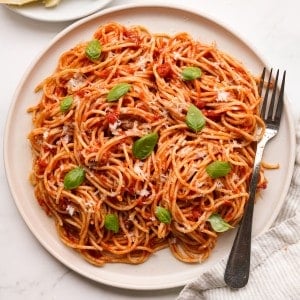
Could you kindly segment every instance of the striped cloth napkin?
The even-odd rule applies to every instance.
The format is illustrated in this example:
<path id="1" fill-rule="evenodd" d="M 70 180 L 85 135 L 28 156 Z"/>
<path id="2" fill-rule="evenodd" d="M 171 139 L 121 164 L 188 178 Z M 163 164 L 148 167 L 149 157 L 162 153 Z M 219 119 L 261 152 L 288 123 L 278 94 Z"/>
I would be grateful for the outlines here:
<path id="1" fill-rule="evenodd" d="M 272 227 L 265 233 L 256 237 L 252 242 L 252 246 L 250 276 L 247 286 L 241 289 L 231 289 L 227 287 L 223 279 L 226 263 L 225 259 L 204 273 L 194 281 L 186 285 L 178 296 L 177 300 L 220 299 L 224 300 L 228 299 L 257 300 L 261 299 L 266 300 L 280 300 L 285 299 L 300 300 L 300 122 L 296 131 L 297 146 L 295 166 L 292 181 L 282 209 Z"/>

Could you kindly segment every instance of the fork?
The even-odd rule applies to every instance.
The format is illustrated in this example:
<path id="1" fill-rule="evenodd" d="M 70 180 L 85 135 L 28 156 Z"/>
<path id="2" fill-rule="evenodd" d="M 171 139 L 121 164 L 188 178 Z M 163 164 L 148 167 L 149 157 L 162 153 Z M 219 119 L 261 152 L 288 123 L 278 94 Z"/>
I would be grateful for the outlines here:
<path id="1" fill-rule="evenodd" d="M 227 263 L 224 276 L 224 280 L 227 285 L 232 288 L 242 288 L 247 284 L 249 277 L 250 264 L 251 246 L 252 222 L 255 196 L 258 181 L 261 162 L 265 146 L 269 140 L 273 138 L 278 133 L 283 107 L 284 90 L 286 70 L 283 74 L 282 81 L 278 97 L 276 97 L 279 73 L 279 69 L 277 72 L 271 98 L 269 102 L 269 92 L 271 88 L 272 69 L 271 68 L 269 75 L 268 81 L 263 102 L 261 109 L 261 116 L 265 123 L 266 128 L 262 138 L 258 141 L 256 153 L 254 161 L 252 177 L 251 177 L 249 189 L 249 198 L 245 208 L 244 215 L 240 223 Z M 260 80 L 258 90 L 260 97 L 264 87 L 266 71 L 264 67 Z"/>

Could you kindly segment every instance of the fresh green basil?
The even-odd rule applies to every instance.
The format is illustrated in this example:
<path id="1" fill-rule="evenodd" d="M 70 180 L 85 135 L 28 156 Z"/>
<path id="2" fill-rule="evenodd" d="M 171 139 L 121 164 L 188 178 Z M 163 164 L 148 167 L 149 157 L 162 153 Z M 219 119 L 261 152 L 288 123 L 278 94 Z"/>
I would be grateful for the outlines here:
<path id="1" fill-rule="evenodd" d="M 109 91 L 109 92 L 107 96 L 107 101 L 110 102 L 118 100 L 118 99 L 124 95 L 130 90 L 131 86 L 130 84 L 126 83 L 120 83 L 116 85 Z"/>
<path id="2" fill-rule="evenodd" d="M 81 167 L 76 167 L 67 173 L 64 178 L 64 188 L 69 190 L 74 189 L 81 185 L 85 178 L 85 170 Z"/>
<path id="3" fill-rule="evenodd" d="M 107 230 L 110 230 L 114 232 L 114 233 L 118 233 L 119 229 L 119 223 L 118 216 L 115 214 L 107 214 L 105 217 L 104 225 Z"/>
<path id="4" fill-rule="evenodd" d="M 155 214 L 156 216 L 159 221 L 166 224 L 170 224 L 172 219 L 170 211 L 163 207 L 159 206 L 157 206 L 155 210 Z"/>
<path id="5" fill-rule="evenodd" d="M 60 103 L 60 110 L 61 112 L 65 112 L 69 110 L 73 102 L 73 97 L 71 96 L 67 96 L 63 98 Z"/>
<path id="6" fill-rule="evenodd" d="M 201 111 L 197 107 L 192 104 L 191 104 L 188 109 L 186 117 L 186 123 L 189 128 L 195 132 L 198 132 L 202 130 L 206 123 L 205 117 L 204 116 Z"/>
<path id="7" fill-rule="evenodd" d="M 135 157 L 142 160 L 143 159 L 147 158 L 152 152 L 157 143 L 158 139 L 158 134 L 155 132 L 148 134 L 140 138 L 134 142 L 132 150 Z"/>
<path id="8" fill-rule="evenodd" d="M 215 179 L 217 178 L 226 176 L 231 170 L 231 166 L 229 162 L 225 161 L 215 161 L 211 163 L 206 167 L 206 171 L 211 178 Z"/>
<path id="9" fill-rule="evenodd" d="M 219 232 L 224 232 L 228 230 L 233 228 L 233 226 L 232 226 L 225 221 L 223 219 L 219 214 L 215 213 L 216 214 L 212 214 L 208 219 L 208 223 L 209 221 L 214 231 Z"/>
<path id="10" fill-rule="evenodd" d="M 201 77 L 202 73 L 201 69 L 198 67 L 188 67 L 184 68 L 181 74 L 182 78 L 187 81 L 193 80 Z"/>
<path id="11" fill-rule="evenodd" d="M 86 48 L 85 51 L 86 56 L 91 60 L 95 60 L 99 58 L 101 54 L 102 50 L 102 46 L 99 40 L 95 39 L 93 39 L 88 43 Z"/>

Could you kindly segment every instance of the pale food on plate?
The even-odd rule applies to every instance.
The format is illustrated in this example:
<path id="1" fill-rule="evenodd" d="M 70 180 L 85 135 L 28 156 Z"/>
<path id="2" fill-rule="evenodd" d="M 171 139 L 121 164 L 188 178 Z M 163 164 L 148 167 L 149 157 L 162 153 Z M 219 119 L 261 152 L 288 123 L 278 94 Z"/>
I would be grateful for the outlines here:
<path id="1" fill-rule="evenodd" d="M 61 1 L 62 0 L 45 0 L 41 1 L 37 0 L 0 0 L 0 3 L 5 4 L 16 5 L 20 6 L 31 3 L 36 2 L 40 2 L 44 4 L 46 8 L 47 7 L 53 7 L 58 5 Z"/>

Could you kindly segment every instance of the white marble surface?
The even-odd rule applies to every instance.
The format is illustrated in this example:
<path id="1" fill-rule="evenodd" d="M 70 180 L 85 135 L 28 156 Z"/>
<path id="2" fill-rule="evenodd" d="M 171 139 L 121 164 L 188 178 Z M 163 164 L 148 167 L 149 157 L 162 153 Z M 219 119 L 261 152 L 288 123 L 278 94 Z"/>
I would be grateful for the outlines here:
<path id="1" fill-rule="evenodd" d="M 31 233 L 22 219 L 10 194 L 6 180 L 3 161 L 1 159 L 1 173 L 0 230 L 0 299 L 10 300 L 25 299 L 87 299 L 91 300 L 96 299 L 175 299 L 181 288 L 159 291 L 133 291 L 114 288 L 93 282 L 69 270 L 50 255 L 39 243 Z M 300 62 L 300 24 L 299 20 L 300 2 L 296 0 L 254 0 L 250 1 L 230 0 L 178 0 L 166 1 L 170 3 L 183 3 L 197 11 L 207 13 L 231 27 L 255 47 L 268 61 L 273 67 L 287 70 L 287 82 L 286 89 L 295 120 L 300 116 L 299 82 Z M 0 5 L 0 103 L 1 141 L 3 141 L 6 117 L 15 90 L 27 67 L 56 34 L 70 23 L 44 23 L 24 18 L 12 12 L 2 5 Z M 128 3 L 144 3 L 141 1 L 114 0 L 110 6 Z M 0 147 L 2 156 L 3 147 Z"/>

